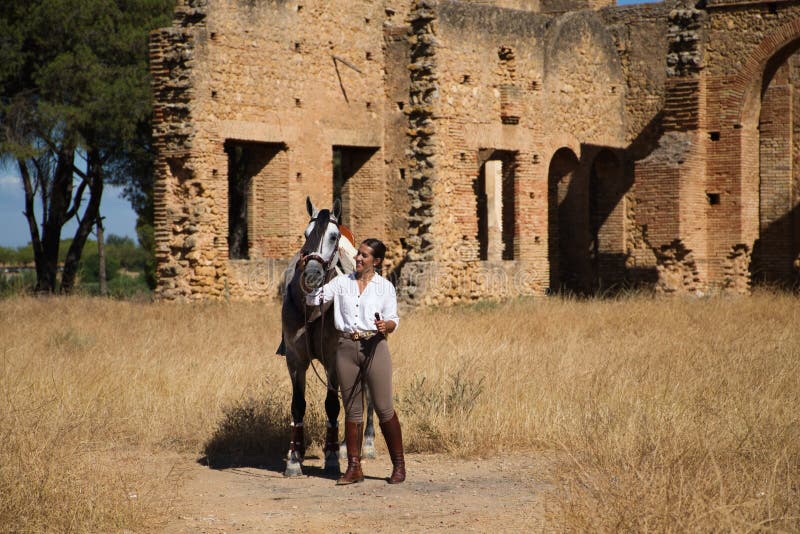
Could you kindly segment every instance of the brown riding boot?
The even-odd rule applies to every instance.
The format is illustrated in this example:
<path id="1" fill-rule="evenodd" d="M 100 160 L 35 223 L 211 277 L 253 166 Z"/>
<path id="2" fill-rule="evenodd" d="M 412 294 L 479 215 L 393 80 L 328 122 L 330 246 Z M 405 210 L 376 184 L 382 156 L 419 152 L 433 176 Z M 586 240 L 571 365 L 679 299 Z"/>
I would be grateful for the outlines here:
<path id="1" fill-rule="evenodd" d="M 397 484 L 403 482 L 406 477 L 401 427 L 396 412 L 395 412 L 390 420 L 380 423 L 381 430 L 385 439 L 393 467 L 392 473 L 388 480 L 388 484 Z"/>
<path id="2" fill-rule="evenodd" d="M 363 435 L 362 424 L 353 422 L 345 421 L 345 438 L 347 453 L 348 466 L 346 471 L 342 477 L 338 479 L 336 485 L 346 485 L 361 482 L 365 479 L 360 465 L 361 453 L 361 447 Z"/>

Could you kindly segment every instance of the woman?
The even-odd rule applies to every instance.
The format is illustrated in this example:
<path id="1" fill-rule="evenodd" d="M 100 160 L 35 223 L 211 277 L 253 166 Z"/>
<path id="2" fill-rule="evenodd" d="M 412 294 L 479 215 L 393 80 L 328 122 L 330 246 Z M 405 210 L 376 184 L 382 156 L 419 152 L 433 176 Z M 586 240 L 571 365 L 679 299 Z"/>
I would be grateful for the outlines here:
<path id="1" fill-rule="evenodd" d="M 395 330 L 399 323 L 395 290 L 392 284 L 379 274 L 385 255 L 386 246 L 379 239 L 367 239 L 359 246 L 355 261 L 355 272 L 338 276 L 323 287 L 308 293 L 307 300 L 308 305 L 316 305 L 333 300 L 335 325 L 340 334 L 336 360 L 337 369 L 345 411 L 345 437 L 348 461 L 347 469 L 336 485 L 343 485 L 361 482 L 364 478 L 360 464 L 361 445 L 363 436 L 362 382 L 369 386 L 373 402 L 393 465 L 393 471 L 387 482 L 395 484 L 405 481 L 405 469 L 401 427 L 392 403 L 391 360 L 385 335 Z"/>

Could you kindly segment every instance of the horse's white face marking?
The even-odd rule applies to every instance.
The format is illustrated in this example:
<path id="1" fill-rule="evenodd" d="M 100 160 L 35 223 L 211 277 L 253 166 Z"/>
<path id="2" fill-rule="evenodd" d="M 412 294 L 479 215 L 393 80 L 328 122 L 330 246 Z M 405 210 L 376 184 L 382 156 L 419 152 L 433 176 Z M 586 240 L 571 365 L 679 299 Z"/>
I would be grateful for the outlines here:
<path id="1" fill-rule="evenodd" d="M 316 209 L 308 199 L 307 204 L 308 211 L 312 218 L 304 233 L 308 244 L 312 247 L 305 250 L 306 254 L 312 255 L 307 264 L 304 272 L 306 284 L 310 287 L 315 288 L 321 286 L 324 281 L 325 274 L 319 260 L 329 267 L 335 264 L 339 240 L 341 236 L 335 215 L 330 213 L 327 217 L 322 217 L 323 221 L 327 219 L 326 227 L 320 236 L 316 227 L 318 223 L 317 218 L 320 214 L 320 210 Z M 319 235 L 319 242 L 309 244 L 308 239 L 316 240 Z"/>
<path id="2" fill-rule="evenodd" d="M 338 242 L 341 236 L 338 226 L 335 222 L 328 222 L 328 223 L 325 233 L 320 242 L 318 250 L 316 252 L 327 261 L 331 261 L 334 255 L 338 250 Z M 313 232 L 314 223 L 313 221 L 307 230 L 309 236 L 312 230 Z"/>

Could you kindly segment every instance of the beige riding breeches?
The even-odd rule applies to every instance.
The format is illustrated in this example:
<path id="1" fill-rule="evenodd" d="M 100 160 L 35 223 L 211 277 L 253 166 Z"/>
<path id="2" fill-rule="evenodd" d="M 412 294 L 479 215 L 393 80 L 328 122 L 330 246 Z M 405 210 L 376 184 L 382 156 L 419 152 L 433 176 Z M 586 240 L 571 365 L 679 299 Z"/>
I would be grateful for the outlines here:
<path id="1" fill-rule="evenodd" d="M 391 359 L 386 340 L 383 336 L 376 336 L 368 340 L 355 341 L 345 338 L 340 338 L 337 351 L 336 364 L 345 412 L 346 421 L 359 423 L 363 422 L 362 382 L 366 383 L 369 389 L 375 410 L 380 422 L 385 422 L 392 418 L 394 411 L 392 399 L 392 374 Z"/>

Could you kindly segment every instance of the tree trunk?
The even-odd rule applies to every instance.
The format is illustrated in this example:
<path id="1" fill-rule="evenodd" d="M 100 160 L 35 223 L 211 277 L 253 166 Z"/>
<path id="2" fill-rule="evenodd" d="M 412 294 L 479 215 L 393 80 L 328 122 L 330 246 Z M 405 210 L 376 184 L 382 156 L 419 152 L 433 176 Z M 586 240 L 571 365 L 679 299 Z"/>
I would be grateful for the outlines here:
<path id="1" fill-rule="evenodd" d="M 27 165 L 24 160 L 18 158 L 17 162 L 22 180 L 25 196 L 25 210 L 23 213 L 27 220 L 30 232 L 37 278 L 37 288 L 39 285 L 39 281 L 44 281 L 46 277 L 44 266 L 43 250 L 35 214 L 34 203 L 35 192 L 32 179 Z"/>
<path id="2" fill-rule="evenodd" d="M 42 267 L 37 266 L 37 274 L 41 272 L 43 277 L 37 277 L 36 291 L 42 293 L 54 293 L 56 289 L 61 233 L 72 200 L 74 149 L 70 145 L 59 149 L 57 156 L 57 164 L 50 189 L 49 202 L 42 226 Z M 46 187 L 43 183 L 40 187 Z"/>
<path id="3" fill-rule="evenodd" d="M 80 258 L 86 241 L 99 216 L 99 210 L 103 189 L 102 161 L 98 150 L 92 148 L 87 155 L 87 163 L 86 180 L 89 185 L 89 201 L 83 215 L 79 220 L 79 224 L 72 242 L 65 259 L 61 282 L 61 293 L 70 294 L 74 289 Z"/>
<path id="4" fill-rule="evenodd" d="M 99 267 L 98 271 L 99 285 L 99 291 L 102 296 L 107 296 L 108 292 L 107 281 L 106 264 L 104 246 L 104 231 L 102 218 L 98 213 L 97 220 L 97 237 L 98 257 Z"/>

